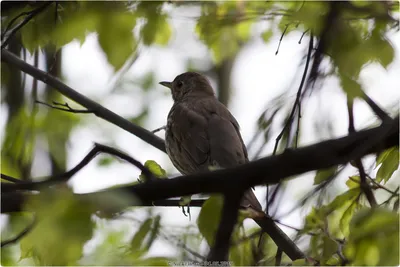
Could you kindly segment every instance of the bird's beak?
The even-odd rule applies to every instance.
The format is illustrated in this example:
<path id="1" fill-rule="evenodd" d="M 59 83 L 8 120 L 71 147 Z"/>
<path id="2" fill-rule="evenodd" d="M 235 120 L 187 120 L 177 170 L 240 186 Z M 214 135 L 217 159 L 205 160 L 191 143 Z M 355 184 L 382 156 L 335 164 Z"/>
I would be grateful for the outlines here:
<path id="1" fill-rule="evenodd" d="M 163 81 L 158 84 L 160 84 L 171 89 L 172 89 L 172 82 Z"/>

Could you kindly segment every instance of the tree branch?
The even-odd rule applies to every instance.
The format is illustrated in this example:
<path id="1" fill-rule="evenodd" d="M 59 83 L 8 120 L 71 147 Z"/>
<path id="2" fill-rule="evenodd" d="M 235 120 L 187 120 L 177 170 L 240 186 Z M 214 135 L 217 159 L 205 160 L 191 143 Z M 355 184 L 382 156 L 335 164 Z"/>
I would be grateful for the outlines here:
<path id="1" fill-rule="evenodd" d="M 95 113 L 91 110 L 79 110 L 71 108 L 68 103 L 64 103 L 64 104 L 56 102 L 53 102 L 53 105 L 37 100 L 35 100 L 35 103 L 41 104 L 53 109 L 69 112 L 74 113 L 84 113 L 86 114 Z"/>
<path id="2" fill-rule="evenodd" d="M 1 242 L 1 247 L 3 247 L 10 244 L 18 242 L 18 241 L 32 230 L 36 223 L 36 219 L 34 216 L 33 219 L 31 223 L 22 231 L 19 234 L 12 238 Z"/>
<path id="3" fill-rule="evenodd" d="M 228 261 L 228 255 L 230 246 L 230 242 L 234 227 L 237 221 L 238 211 L 243 193 L 237 192 L 229 192 L 229 194 L 226 194 L 224 198 L 224 203 L 222 211 L 221 218 L 218 229 L 216 235 L 214 245 L 211 250 L 207 258 L 210 261 L 219 261 L 220 263 Z"/>
<path id="4" fill-rule="evenodd" d="M 314 40 L 313 34 L 311 34 L 309 44 L 307 56 L 303 74 L 297 93 L 296 97 L 295 102 L 293 105 L 291 112 L 288 119 L 279 135 L 277 137 L 275 141 L 275 145 L 274 147 L 273 154 L 275 154 L 276 153 L 279 142 L 287 129 L 291 124 L 293 120 L 296 109 L 297 106 L 299 108 L 299 112 L 300 112 L 301 104 L 301 100 L 300 100 L 302 93 L 302 91 L 307 74 L 308 69 L 311 57 L 313 45 L 313 38 Z"/>
<path id="5" fill-rule="evenodd" d="M 361 189 L 364 193 L 371 207 L 375 207 L 377 204 L 375 197 L 372 191 L 370 186 L 368 185 L 365 171 L 361 158 L 358 158 L 354 160 L 355 164 L 359 171 L 360 177 L 360 187 Z M 354 121 L 353 108 L 353 100 L 348 98 L 347 109 L 348 107 L 349 125 L 349 133 L 354 133 L 355 131 Z"/>
<path id="6" fill-rule="evenodd" d="M 156 179 L 152 173 L 138 161 L 118 150 L 111 147 L 95 143 L 94 148 L 73 168 L 69 171 L 62 174 L 46 178 L 42 178 L 41 181 L 29 181 L 25 176 L 23 182 L 13 184 L 9 183 L 2 183 L 1 193 L 10 192 L 18 190 L 27 190 L 38 189 L 41 187 L 63 182 L 67 181 L 74 175 L 84 167 L 100 153 L 104 153 L 116 156 L 132 164 L 142 171 L 146 177 L 150 180 L 154 180 Z M 1 178 L 7 177 L 7 175 L 1 174 Z"/>
<path id="7" fill-rule="evenodd" d="M 33 10 L 28 12 L 24 12 L 20 14 L 15 18 L 11 20 L 9 24 L 5 30 L 2 34 L 1 39 L 3 40 L 4 37 L 8 30 L 17 19 L 23 15 L 27 15 L 23 21 L 12 30 L 11 31 L 7 39 L 2 43 L 1 47 L 2 51 L 7 45 L 11 39 L 16 33 L 19 30 L 30 21 L 30 20 L 41 12 L 54 2 L 53 1 L 49 1 L 44 3 L 44 4 Z"/>
<path id="8" fill-rule="evenodd" d="M 149 131 L 130 122 L 83 95 L 79 93 L 63 83 L 58 79 L 49 74 L 38 69 L 20 59 L 8 51 L 3 49 L 1 52 L 2 61 L 6 62 L 14 66 L 20 70 L 47 84 L 65 96 L 73 100 L 89 110 L 93 111 L 95 115 L 125 130 L 129 132 L 162 151 L 166 153 L 164 141 L 160 138 Z"/>
<path id="9" fill-rule="evenodd" d="M 336 165 L 343 164 L 371 153 L 375 153 L 399 144 L 399 119 L 395 118 L 392 122 L 374 128 L 353 133 L 345 137 L 327 141 L 294 150 L 288 150 L 278 156 L 271 156 L 231 168 L 167 179 L 157 179 L 149 183 L 138 184 L 121 188 L 112 188 L 98 192 L 79 195 L 85 199 L 93 194 L 101 195 L 106 193 L 124 191 L 134 194 L 143 201 L 154 201 L 168 198 L 201 193 L 216 193 L 225 192 L 226 188 L 236 184 L 243 185 L 243 189 L 262 184 L 274 184 L 278 183 L 287 177 L 318 169 L 328 168 Z M 1 213 L 21 210 L 20 206 L 24 199 L 23 195 L 18 196 L 2 194 Z M 229 176 L 229 183 L 226 182 Z"/>

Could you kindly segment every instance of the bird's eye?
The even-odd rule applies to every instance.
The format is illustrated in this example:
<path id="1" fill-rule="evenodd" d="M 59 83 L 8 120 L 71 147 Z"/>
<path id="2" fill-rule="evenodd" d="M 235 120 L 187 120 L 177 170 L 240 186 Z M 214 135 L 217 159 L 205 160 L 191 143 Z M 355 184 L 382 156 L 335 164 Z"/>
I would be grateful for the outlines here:
<path id="1" fill-rule="evenodd" d="M 179 81 L 177 84 L 177 87 L 180 88 L 183 86 L 183 81 Z"/>

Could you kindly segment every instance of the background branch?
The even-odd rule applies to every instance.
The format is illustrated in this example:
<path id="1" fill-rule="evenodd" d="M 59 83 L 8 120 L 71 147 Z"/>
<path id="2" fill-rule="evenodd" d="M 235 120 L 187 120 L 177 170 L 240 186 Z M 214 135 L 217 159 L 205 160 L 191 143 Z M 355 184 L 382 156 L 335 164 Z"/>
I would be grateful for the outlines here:
<path id="1" fill-rule="evenodd" d="M 141 127 L 134 124 L 102 106 L 83 95 L 79 93 L 63 83 L 58 79 L 49 74 L 38 69 L 20 59 L 8 51 L 3 49 L 1 52 L 2 59 L 1 60 L 10 64 L 16 67 L 22 71 L 43 82 L 51 86 L 65 96 L 71 99 L 90 110 L 97 116 L 129 132 L 162 151 L 166 153 L 164 141 L 160 138 L 149 131 Z"/>

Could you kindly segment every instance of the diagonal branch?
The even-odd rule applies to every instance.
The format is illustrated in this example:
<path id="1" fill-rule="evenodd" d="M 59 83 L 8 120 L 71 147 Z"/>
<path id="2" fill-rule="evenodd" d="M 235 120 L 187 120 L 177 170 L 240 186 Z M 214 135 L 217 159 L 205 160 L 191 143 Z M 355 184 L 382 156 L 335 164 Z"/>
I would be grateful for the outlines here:
<path id="1" fill-rule="evenodd" d="M 116 114 L 69 87 L 53 76 L 37 68 L 36 68 L 20 59 L 8 51 L 3 49 L 1 52 L 2 61 L 6 62 L 14 66 L 20 70 L 47 84 L 65 96 L 73 100 L 91 111 L 97 116 L 129 132 L 146 142 L 164 152 L 166 153 L 164 141 L 156 135 L 145 129 L 132 123 Z"/>
<path id="2" fill-rule="evenodd" d="M 231 168 L 177 177 L 172 179 L 157 179 L 149 183 L 145 183 L 119 188 L 112 188 L 98 192 L 80 195 L 84 198 L 94 194 L 101 195 L 106 193 L 124 191 L 135 195 L 144 202 L 200 193 L 216 193 L 225 192 L 228 186 L 232 188 L 232 184 L 241 185 L 243 189 L 262 184 L 276 184 L 288 177 L 314 170 L 332 167 L 341 164 L 345 164 L 355 159 L 360 158 L 368 154 L 375 153 L 399 144 L 399 118 L 397 117 L 389 123 L 370 129 L 352 133 L 345 137 L 326 141 L 302 148 L 286 151 L 279 155 L 267 157 Z M 1 211 L 3 213 L 20 210 L 25 195 L 2 194 Z M 226 182 L 229 176 L 229 183 Z"/>
<path id="3" fill-rule="evenodd" d="M 297 106 L 299 108 L 298 112 L 300 113 L 301 103 L 301 99 L 302 91 L 307 75 L 307 73 L 311 57 L 313 45 L 313 38 L 314 40 L 313 34 L 311 34 L 309 44 L 307 56 L 303 74 L 299 87 L 296 97 L 295 101 L 288 119 L 279 135 L 277 137 L 275 141 L 275 145 L 274 147 L 273 154 L 276 154 L 277 149 L 279 142 L 287 129 L 291 125 L 294 118 L 295 112 Z M 296 126 L 299 127 L 299 125 Z"/>
<path id="4" fill-rule="evenodd" d="M 368 185 L 365 171 L 361 158 L 358 158 L 354 160 L 356 166 L 359 171 L 360 177 L 360 187 L 361 189 L 364 193 L 371 207 L 375 207 L 377 204 L 375 197 L 372 191 L 370 186 Z M 348 130 L 349 128 L 349 133 L 354 133 L 355 131 L 354 121 L 353 106 L 353 99 L 348 98 L 347 109 L 348 109 L 349 125 Z M 392 119 L 389 116 L 390 120 Z"/>
<path id="5" fill-rule="evenodd" d="M 24 12 L 20 14 L 15 18 L 11 20 L 9 24 L 3 33 L 2 33 L 1 37 L 2 41 L 4 37 L 8 30 L 17 19 L 23 15 L 27 15 L 21 23 L 17 25 L 14 29 L 12 29 L 8 36 L 8 38 L 1 44 L 1 48 L 2 50 L 7 46 L 9 42 L 16 33 L 19 30 L 30 21 L 30 20 L 41 12 L 53 3 L 53 1 L 49 1 L 44 3 L 44 4 L 33 10 L 28 12 Z"/>
<path id="6" fill-rule="evenodd" d="M 32 230 L 36 223 L 36 216 L 35 218 L 34 216 L 32 221 L 27 227 L 14 237 L 12 238 L 1 242 L 1 247 L 2 247 L 18 242 L 20 239 L 26 235 Z"/>
<path id="7" fill-rule="evenodd" d="M 384 122 L 392 120 L 392 118 L 376 104 L 366 93 L 363 93 L 363 96 L 365 101 L 370 107 L 377 116 Z"/>

